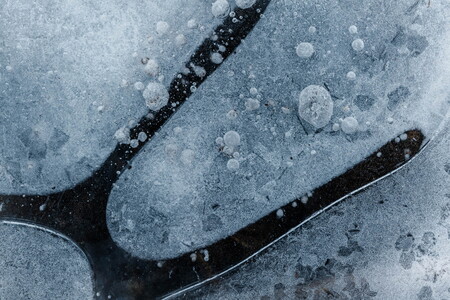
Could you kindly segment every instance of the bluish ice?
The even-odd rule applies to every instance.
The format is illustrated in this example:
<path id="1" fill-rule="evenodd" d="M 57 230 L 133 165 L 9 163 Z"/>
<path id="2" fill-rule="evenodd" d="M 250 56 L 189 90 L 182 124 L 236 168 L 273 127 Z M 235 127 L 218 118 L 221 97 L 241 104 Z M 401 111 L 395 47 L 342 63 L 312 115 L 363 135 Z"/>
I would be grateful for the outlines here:
<path id="1" fill-rule="evenodd" d="M 42 194 L 66 189 L 78 183 L 90 175 L 106 158 L 119 141 L 113 137 L 117 130 L 138 120 L 149 111 L 140 86 L 153 82 L 167 87 L 175 74 L 182 70 L 185 62 L 203 39 L 211 35 L 212 29 L 222 20 L 212 15 L 210 2 L 200 0 L 178 1 L 61 1 L 56 4 L 52 1 L 19 1 L 2 1 L 0 11 L 0 190 L 1 194 Z M 158 66 L 148 73 L 147 62 L 155 61 Z"/>
<path id="2" fill-rule="evenodd" d="M 448 4 L 444 1 L 434 1 L 432 5 L 419 1 L 416 6 L 412 1 L 348 1 L 273 1 L 256 27 L 232 56 L 211 76 L 197 90 L 135 159 L 131 168 L 123 173 L 113 190 L 108 203 L 108 221 L 111 234 L 119 245 L 134 255 L 151 259 L 165 259 L 202 248 L 231 234 L 295 199 L 307 202 L 307 194 L 360 161 L 386 143 L 408 130 L 419 128 L 429 139 L 441 123 L 447 110 L 449 97 L 448 88 L 449 35 Z M 320 86 L 332 100 L 332 116 L 315 95 L 306 100 L 308 111 L 302 117 L 301 92 L 310 86 Z M 228 131 L 236 131 L 240 137 L 239 145 L 230 147 L 222 142 Z M 298 55 L 298 44 L 309 42 L 315 51 L 310 55 Z M 316 114 L 318 121 L 313 121 L 307 114 Z"/>
<path id="3" fill-rule="evenodd" d="M 33 300 L 56 299 L 93 299 L 94 295 L 93 277 L 88 260 L 84 253 L 69 240 L 52 232 L 21 223 L 0 220 L 0 299 L 22 299 Z"/>

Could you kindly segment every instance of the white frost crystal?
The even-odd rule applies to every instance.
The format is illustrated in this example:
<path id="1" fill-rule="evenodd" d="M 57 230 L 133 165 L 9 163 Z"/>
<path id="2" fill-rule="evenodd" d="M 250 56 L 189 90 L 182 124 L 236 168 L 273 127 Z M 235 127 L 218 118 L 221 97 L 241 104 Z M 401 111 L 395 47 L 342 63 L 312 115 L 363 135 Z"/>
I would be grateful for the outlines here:
<path id="1" fill-rule="evenodd" d="M 255 4 L 256 0 L 236 0 L 236 4 L 239 8 L 244 9 L 249 8 Z"/>
<path id="2" fill-rule="evenodd" d="M 197 28 L 197 23 L 195 19 L 190 19 L 187 23 L 187 27 L 191 29 L 195 28 L 196 26 Z"/>
<path id="3" fill-rule="evenodd" d="M 137 82 L 134 84 L 134 88 L 137 90 L 141 91 L 145 89 L 145 85 L 141 82 Z"/>
<path id="4" fill-rule="evenodd" d="M 344 133 L 348 134 L 352 134 L 356 132 L 358 128 L 358 121 L 353 117 L 347 117 L 341 121 L 341 128 Z"/>
<path id="5" fill-rule="evenodd" d="M 352 43 L 352 48 L 356 51 L 361 51 L 363 50 L 365 45 L 363 40 L 361 39 L 355 39 Z"/>
<path id="6" fill-rule="evenodd" d="M 239 169 L 239 161 L 233 158 L 234 159 L 229 159 L 227 163 L 227 166 L 228 170 L 233 171 L 235 171 Z"/>
<path id="7" fill-rule="evenodd" d="M 186 44 L 187 41 L 185 35 L 181 34 L 180 34 L 176 36 L 175 41 L 175 42 L 177 46 L 181 46 L 185 44 Z"/>
<path id="8" fill-rule="evenodd" d="M 298 44 L 296 48 L 296 53 L 299 57 L 303 58 L 307 58 L 311 57 L 314 53 L 314 48 L 312 44 L 307 42 L 302 42 Z"/>
<path id="9" fill-rule="evenodd" d="M 230 8 L 229 4 L 227 0 L 218 0 L 214 2 L 213 1 L 211 10 L 213 15 L 216 17 L 221 17 L 225 16 L 228 12 Z"/>
<path id="10" fill-rule="evenodd" d="M 225 145 L 230 147 L 233 148 L 239 145 L 240 143 L 240 135 L 235 131 L 227 131 L 229 132 L 225 133 L 223 140 L 224 140 Z"/>
<path id="11" fill-rule="evenodd" d="M 256 99 L 252 98 L 248 98 L 245 103 L 246 109 L 250 111 L 258 109 L 260 106 L 260 101 Z"/>
<path id="12" fill-rule="evenodd" d="M 355 72 L 351 71 L 349 71 L 346 76 L 347 76 L 348 79 L 353 80 L 357 77 L 356 76 Z"/>
<path id="13" fill-rule="evenodd" d="M 147 74 L 154 77 L 158 75 L 159 71 L 159 65 L 157 61 L 153 59 L 149 59 L 146 64 L 144 69 Z"/>
<path id="14" fill-rule="evenodd" d="M 169 31 L 170 27 L 168 23 L 163 21 L 158 21 L 156 25 L 156 30 L 158 34 L 165 34 Z"/>
<path id="15" fill-rule="evenodd" d="M 188 166 L 192 165 L 193 162 L 195 158 L 195 153 L 194 151 L 190 149 L 185 149 L 187 150 L 183 150 L 181 154 L 181 161 L 184 165 Z"/>
<path id="16" fill-rule="evenodd" d="M 310 124 L 317 128 L 321 128 L 328 124 L 330 120 L 333 113 L 333 109 L 334 105 L 329 92 L 324 88 L 320 86 L 316 85 L 311 85 L 302 90 L 299 97 L 299 107 L 298 111 L 301 118 Z"/>
<path id="17" fill-rule="evenodd" d="M 356 34 L 358 31 L 357 27 L 355 25 L 351 25 L 348 30 L 350 30 L 348 31 L 352 34 Z"/>
<path id="18" fill-rule="evenodd" d="M 143 92 L 143 96 L 146 102 L 147 107 L 155 111 L 159 110 L 167 104 L 169 99 L 169 94 L 165 86 L 160 83 L 155 82 L 151 82 Z"/>

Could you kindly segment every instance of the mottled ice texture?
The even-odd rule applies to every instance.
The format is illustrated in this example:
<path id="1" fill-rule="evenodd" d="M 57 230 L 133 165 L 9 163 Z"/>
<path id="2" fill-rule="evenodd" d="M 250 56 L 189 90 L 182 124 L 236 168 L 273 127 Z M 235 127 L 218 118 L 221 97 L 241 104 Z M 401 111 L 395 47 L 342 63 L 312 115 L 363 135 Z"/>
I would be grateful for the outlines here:
<path id="1" fill-rule="evenodd" d="M 322 299 L 415 299 L 420 300 L 449 299 L 450 262 L 450 125 L 448 122 L 442 133 L 428 148 L 402 170 L 370 187 L 365 191 L 341 203 L 293 232 L 233 274 L 222 277 L 219 284 L 211 284 L 178 299 L 253 299 L 270 300 L 293 299 L 313 300 Z"/>
<path id="2" fill-rule="evenodd" d="M 439 0 L 428 6 L 426 2 L 354 0 L 318 2 L 308 1 L 273 1 L 269 6 L 260 22 L 235 53 L 199 88 L 133 162 L 132 168 L 123 173 L 110 197 L 107 214 L 110 231 L 115 241 L 122 247 L 137 256 L 155 259 L 169 258 L 200 248 L 229 235 L 340 174 L 406 129 L 420 128 L 429 138 L 443 118 L 448 106 L 449 16 L 448 2 Z M 329 90 L 334 103 L 334 113 L 328 125 L 318 131 L 301 122 L 296 112 L 300 90 L 314 83 Z M 232 173 L 226 168 L 230 157 L 214 140 L 230 130 L 239 132 L 241 140 L 239 148 L 239 168 Z M 333 131 L 333 125 L 350 116 L 358 120 L 358 132 L 348 136 L 341 131 Z M 300 40 L 314 43 L 315 55 L 306 60 L 297 56 L 295 48 Z M 257 88 L 257 95 L 251 96 L 262 103 L 257 110 L 246 110 L 246 103 L 251 88 Z M 356 38 L 364 40 L 364 49 L 356 52 L 351 46 Z M 351 70 L 359 75 L 352 81 L 345 76 Z M 190 150 L 188 165 L 183 160 L 183 152 Z M 350 33 L 348 29 L 352 24 L 358 27 L 357 34 Z M 318 29 L 315 33 L 307 32 L 312 24 Z M 169 144 L 172 150 L 168 156 L 165 150 Z M 226 117 L 234 110 L 235 118 Z"/>
<path id="3" fill-rule="evenodd" d="M 90 266 L 86 257 L 79 248 L 64 238 L 44 230 L 25 225 L 0 221 L 0 300 L 15 300 L 20 299 L 35 300 L 58 299 L 93 299 L 94 295 Z"/>
<path id="4" fill-rule="evenodd" d="M 146 86 L 151 79 L 143 64 L 149 58 L 158 62 L 158 74 L 165 76 L 161 83 L 167 87 L 173 77 L 181 68 L 204 38 L 208 37 L 219 20 L 215 20 L 211 13 L 211 2 L 201 0 L 179 1 L 102 1 L 47 1 L 1 1 L 0 11 L 0 193 L 43 193 L 64 189 L 74 185 L 91 174 L 105 159 L 118 142 L 113 137 L 117 129 L 127 125 L 130 120 L 137 120 L 148 111 L 141 92 L 133 87 L 135 82 L 143 82 Z M 187 43 L 179 46 L 175 39 L 180 34 L 184 34 Z M 189 28 L 187 22 L 193 18 L 199 27 Z"/>

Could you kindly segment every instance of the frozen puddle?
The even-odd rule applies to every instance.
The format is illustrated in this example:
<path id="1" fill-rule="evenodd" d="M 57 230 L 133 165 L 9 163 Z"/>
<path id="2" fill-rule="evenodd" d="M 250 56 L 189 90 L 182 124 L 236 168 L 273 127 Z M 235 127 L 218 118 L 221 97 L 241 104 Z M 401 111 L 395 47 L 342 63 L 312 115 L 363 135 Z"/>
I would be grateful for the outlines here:
<path id="1" fill-rule="evenodd" d="M 90 175 L 112 151 L 117 143 L 113 136 L 118 129 L 140 119 L 148 110 L 142 89 L 151 81 L 167 86 L 195 49 L 222 19 L 213 17 L 210 4 L 200 0 L 180 1 L 83 1 L 62 1 L 55 5 L 53 1 L 3 1 L 0 11 L 0 188 L 1 194 L 41 194 L 63 190 L 74 185 Z"/>
<path id="2" fill-rule="evenodd" d="M 90 266 L 86 257 L 79 249 L 66 239 L 44 230 L 17 223 L 2 221 L 0 227 L 0 299 L 92 299 L 94 295 Z"/>
<path id="3" fill-rule="evenodd" d="M 445 1 L 434 1 L 430 7 L 422 2 L 408 1 L 385 2 L 356 0 L 319 2 L 273 1 L 252 33 L 238 49 L 194 94 L 133 161 L 132 167 L 121 176 L 110 196 L 108 207 L 108 225 L 114 240 L 122 247 L 136 256 L 152 259 L 166 259 L 206 246 L 233 233 L 292 200 L 300 198 L 306 203 L 308 193 L 343 172 L 407 129 L 420 128 L 428 138 L 433 134 L 446 112 L 448 101 L 448 49 L 448 7 L 443 8 Z M 323 88 L 318 94 L 308 93 L 303 117 L 298 111 L 301 91 L 312 84 Z M 328 96 L 322 90 L 329 91 L 333 106 L 330 117 Z M 225 136 L 230 130 L 239 134 L 239 142 L 235 136 Z M 298 46 L 303 42 L 312 44 L 312 48 L 306 45 Z"/>

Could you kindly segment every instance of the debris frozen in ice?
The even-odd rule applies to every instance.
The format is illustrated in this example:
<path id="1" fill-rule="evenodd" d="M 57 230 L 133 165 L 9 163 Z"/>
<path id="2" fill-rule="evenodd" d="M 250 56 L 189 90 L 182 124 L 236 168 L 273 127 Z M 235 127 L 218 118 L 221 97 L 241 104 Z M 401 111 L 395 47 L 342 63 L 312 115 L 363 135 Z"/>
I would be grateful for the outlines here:
<path id="1" fill-rule="evenodd" d="M 236 4 L 239 8 L 246 9 L 252 7 L 256 2 L 256 0 L 236 0 Z"/>
<path id="2" fill-rule="evenodd" d="M 154 111 L 157 111 L 166 105 L 167 105 L 169 98 L 169 94 L 165 86 L 159 83 L 155 82 L 152 82 L 148 84 L 146 88 L 143 92 L 143 96 L 145 100 L 147 107 Z"/>
<path id="3" fill-rule="evenodd" d="M 353 41 L 351 45 L 352 45 L 352 48 L 356 51 L 361 51 L 363 50 L 365 45 L 363 40 L 358 38 Z"/>
<path id="4" fill-rule="evenodd" d="M 343 132 L 347 134 L 351 134 L 355 133 L 358 129 L 358 121 L 353 117 L 345 117 L 341 122 L 341 128 Z"/>
<path id="5" fill-rule="evenodd" d="M 304 58 L 310 58 L 314 53 L 314 48 L 312 44 L 307 42 L 300 42 L 296 47 L 296 53 L 299 57 Z"/>
<path id="6" fill-rule="evenodd" d="M 302 90 L 299 97 L 299 106 L 298 110 L 300 117 L 310 124 L 317 128 L 321 128 L 327 125 L 331 119 L 333 113 L 333 109 L 334 105 L 329 92 L 324 88 L 320 86 L 316 85 L 310 85 Z"/>
<path id="7" fill-rule="evenodd" d="M 312 34 L 314 34 L 317 30 L 315 26 L 311 26 L 308 28 L 308 32 Z"/>

